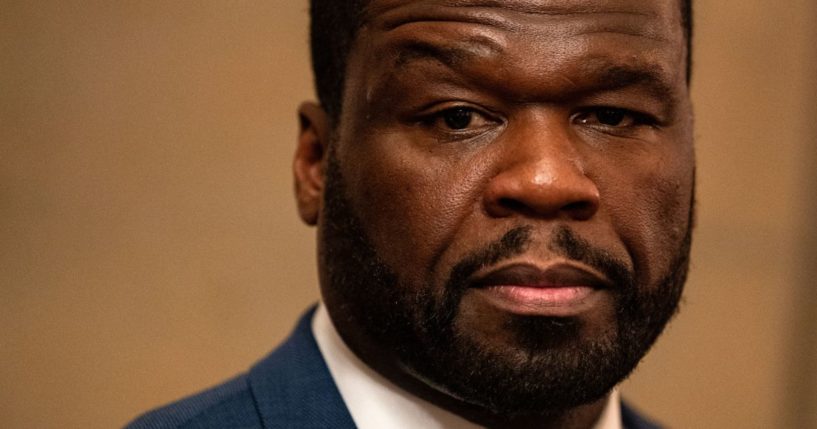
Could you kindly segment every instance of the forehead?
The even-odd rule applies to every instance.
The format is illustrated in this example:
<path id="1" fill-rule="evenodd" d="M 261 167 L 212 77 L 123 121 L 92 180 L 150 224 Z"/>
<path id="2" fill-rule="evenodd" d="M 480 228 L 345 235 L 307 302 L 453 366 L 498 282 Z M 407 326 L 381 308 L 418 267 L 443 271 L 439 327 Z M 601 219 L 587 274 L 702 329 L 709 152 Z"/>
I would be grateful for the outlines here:
<path id="1" fill-rule="evenodd" d="M 362 25 L 351 56 L 357 60 L 357 77 L 370 82 L 359 82 L 369 94 L 378 83 L 377 74 L 388 80 L 408 67 L 431 60 L 486 83 L 502 73 L 519 79 L 503 83 L 522 94 L 535 90 L 550 93 L 547 81 L 554 77 L 575 82 L 581 87 L 580 79 L 586 75 L 590 81 L 609 76 L 612 69 L 646 72 L 664 87 L 685 87 L 686 47 L 679 0 L 372 0 L 364 12 Z M 552 83 L 560 91 L 566 87 L 560 83 Z"/>
<path id="2" fill-rule="evenodd" d="M 679 0 L 413 0 L 371 0 L 362 15 L 362 28 L 370 36 L 388 36 L 394 30 L 408 26 L 418 30 L 429 30 L 429 24 L 459 24 L 460 33 L 465 33 L 469 23 L 473 34 L 479 29 L 488 32 L 522 35 L 539 35 L 545 42 L 545 37 L 586 35 L 607 33 L 641 37 L 660 41 L 684 43 L 684 31 Z"/>

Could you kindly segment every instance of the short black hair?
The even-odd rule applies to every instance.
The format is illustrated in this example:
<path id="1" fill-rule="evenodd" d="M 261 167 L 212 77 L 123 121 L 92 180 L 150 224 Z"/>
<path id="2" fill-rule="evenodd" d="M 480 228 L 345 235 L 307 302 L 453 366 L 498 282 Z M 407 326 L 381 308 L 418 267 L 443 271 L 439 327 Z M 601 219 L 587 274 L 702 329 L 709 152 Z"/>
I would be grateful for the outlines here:
<path id="1" fill-rule="evenodd" d="M 347 59 L 358 30 L 362 24 L 365 8 L 369 0 L 310 0 L 310 42 L 315 86 L 318 98 L 322 106 L 327 113 L 331 122 L 335 124 L 340 117 L 344 85 L 346 73 Z M 681 0 L 682 23 L 687 41 L 687 83 L 690 79 L 692 60 L 692 30 L 693 26 L 692 7 L 692 0 Z"/>

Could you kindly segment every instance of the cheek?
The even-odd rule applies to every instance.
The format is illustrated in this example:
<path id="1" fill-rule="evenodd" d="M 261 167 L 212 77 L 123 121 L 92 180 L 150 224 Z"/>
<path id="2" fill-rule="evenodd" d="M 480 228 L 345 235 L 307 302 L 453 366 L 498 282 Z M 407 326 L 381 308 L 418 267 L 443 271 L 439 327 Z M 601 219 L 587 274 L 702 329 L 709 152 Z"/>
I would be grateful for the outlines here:
<path id="1" fill-rule="evenodd" d="M 663 277 L 676 257 L 686 235 L 689 226 L 694 184 L 694 170 L 691 156 L 679 158 L 677 155 L 628 165 L 628 169 L 621 169 L 615 180 L 607 186 L 612 189 L 609 193 L 608 206 L 614 227 L 630 253 L 637 276 L 642 284 L 653 284 Z"/>
<path id="2" fill-rule="evenodd" d="M 349 196 L 357 210 L 369 238 L 379 256 L 407 284 L 423 284 L 429 281 L 440 281 L 446 273 L 436 272 L 437 263 L 450 246 L 465 220 L 473 213 L 478 200 L 479 166 L 466 158 L 451 162 L 450 158 L 433 156 L 419 149 L 412 148 L 398 141 L 381 138 L 375 146 L 354 155 L 355 163 L 340 161 L 351 168 L 343 168 L 350 183 Z"/>

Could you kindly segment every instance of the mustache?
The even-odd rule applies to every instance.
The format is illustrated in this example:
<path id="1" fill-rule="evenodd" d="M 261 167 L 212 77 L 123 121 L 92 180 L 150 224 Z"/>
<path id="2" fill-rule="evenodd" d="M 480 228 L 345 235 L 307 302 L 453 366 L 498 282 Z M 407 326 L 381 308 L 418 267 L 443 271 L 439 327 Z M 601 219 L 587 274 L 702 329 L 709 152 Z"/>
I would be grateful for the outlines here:
<path id="1" fill-rule="evenodd" d="M 467 255 L 451 269 L 446 289 L 461 292 L 468 288 L 468 281 L 477 271 L 523 253 L 533 244 L 532 234 L 535 229 L 531 226 L 520 226 L 507 231 L 501 238 Z M 598 270 L 606 275 L 610 281 L 616 285 L 616 289 L 624 288 L 628 289 L 635 284 L 634 274 L 628 269 L 626 264 L 603 249 L 594 246 L 566 226 L 559 226 L 555 230 L 548 244 L 548 248 L 558 255 L 585 264 Z"/>

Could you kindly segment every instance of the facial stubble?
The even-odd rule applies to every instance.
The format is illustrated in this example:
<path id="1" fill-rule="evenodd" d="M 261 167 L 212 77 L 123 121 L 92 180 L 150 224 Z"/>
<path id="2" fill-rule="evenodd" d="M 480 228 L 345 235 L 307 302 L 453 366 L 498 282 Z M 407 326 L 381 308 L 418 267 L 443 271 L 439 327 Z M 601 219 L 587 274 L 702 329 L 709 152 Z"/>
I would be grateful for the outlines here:
<path id="1" fill-rule="evenodd" d="M 379 257 L 358 215 L 350 203 L 339 164 L 330 149 L 327 161 L 319 256 L 324 272 L 323 295 L 335 325 L 357 332 L 339 332 L 346 339 L 363 339 L 405 372 L 447 395 L 498 415 L 516 416 L 557 414 L 601 398 L 630 373 L 649 349 L 677 310 L 688 268 L 691 239 L 691 221 L 668 269 L 658 285 L 637 284 L 637 275 L 605 251 L 594 247 L 565 226 L 557 227 L 549 246 L 552 251 L 598 269 L 614 282 L 615 321 L 610 328 L 593 338 L 583 338 L 581 319 L 507 315 L 501 330 L 511 333 L 513 347 L 488 347 L 458 325 L 461 301 L 470 286 L 469 279 L 475 271 L 526 251 L 532 244 L 530 225 L 513 228 L 496 240 L 462 258 L 451 270 L 444 287 L 435 288 L 430 277 L 421 288 L 404 284 L 396 272 Z"/>

